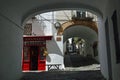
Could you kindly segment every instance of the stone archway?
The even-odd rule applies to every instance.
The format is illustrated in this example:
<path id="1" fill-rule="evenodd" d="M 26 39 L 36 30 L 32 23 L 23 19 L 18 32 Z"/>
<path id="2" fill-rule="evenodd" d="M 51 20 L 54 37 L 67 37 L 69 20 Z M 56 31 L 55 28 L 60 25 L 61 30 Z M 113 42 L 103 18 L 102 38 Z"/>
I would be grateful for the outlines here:
<path id="1" fill-rule="evenodd" d="M 72 25 L 72 27 L 76 25 L 85 25 L 83 26 L 93 29 L 98 35 L 98 32 L 97 23 L 94 21 L 88 19 L 84 19 L 74 20 L 75 19 L 71 20 L 62 24 L 60 28 L 58 30 L 57 35 L 62 35 L 65 29 L 70 28 Z"/>

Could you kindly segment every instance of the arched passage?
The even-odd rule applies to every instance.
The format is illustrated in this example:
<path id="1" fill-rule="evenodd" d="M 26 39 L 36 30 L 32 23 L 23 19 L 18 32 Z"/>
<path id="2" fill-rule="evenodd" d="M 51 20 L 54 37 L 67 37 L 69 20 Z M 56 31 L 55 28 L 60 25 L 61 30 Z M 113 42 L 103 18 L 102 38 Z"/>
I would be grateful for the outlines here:
<path id="1" fill-rule="evenodd" d="M 77 3 L 73 1 L 68 1 L 70 2 L 62 3 L 64 2 L 52 3 L 48 4 L 39 6 L 37 7 L 35 7 L 31 9 L 22 16 L 22 20 L 21 23 L 23 26 L 26 22 L 26 21 L 30 19 L 34 16 L 38 14 L 39 14 L 52 11 L 65 10 L 77 10 L 88 11 L 96 15 L 101 19 L 102 19 L 103 15 L 103 13 L 98 9 L 90 5 L 86 5 L 82 3 Z M 53 6 L 56 5 L 56 7 Z M 64 5 L 66 6 L 63 6 Z"/>
<path id="2" fill-rule="evenodd" d="M 23 17 L 23 25 L 24 23 L 27 19 L 28 19 L 35 15 L 37 10 L 36 9 L 35 14 L 29 13 L 32 15 L 28 16 L 23 16 L 27 18 L 24 19 Z M 96 15 L 98 15 L 100 20 L 101 20 L 102 17 L 99 15 L 99 11 L 98 9 L 98 14 Z M 56 10 L 57 9 L 53 9 L 52 7 L 52 11 Z M 43 10 L 40 11 L 46 12 L 47 10 L 43 11 Z M 71 9 L 69 8 L 63 8 L 66 9 Z M 94 8 L 92 11 L 94 12 Z M 97 12 L 96 10 L 95 8 L 95 12 Z M 41 13 L 43 12 L 39 12 L 37 13 Z M 91 10 L 90 8 L 88 11 Z M 63 9 L 62 7 L 61 9 Z M 58 9 L 59 9 L 59 8 L 58 7 Z M 83 9 L 84 9 L 84 8 L 83 7 Z M 85 9 L 86 11 L 86 8 Z M 48 10 L 48 11 L 49 11 L 50 10 Z M 91 27 L 91 29 L 92 29 L 92 28 Z M 26 20 L 25 20 L 25 19 L 26 19 Z"/>
<path id="3" fill-rule="evenodd" d="M 69 21 L 65 23 L 63 23 L 63 26 L 62 29 L 64 28 L 64 30 L 70 29 L 71 28 L 74 31 L 74 30 L 78 30 L 77 32 L 75 32 L 77 34 L 79 35 L 80 33 L 78 33 L 82 31 L 82 34 L 83 34 L 83 31 L 88 33 L 87 34 L 91 33 L 91 29 L 93 33 L 92 34 L 96 34 L 97 35 L 97 24 L 94 21 L 92 21 L 93 18 L 91 18 L 90 16 L 89 17 L 86 17 L 84 16 L 85 18 L 76 20 L 76 19 L 71 18 L 72 19 L 71 22 Z M 57 45 L 55 45 L 55 48 L 58 48 L 58 49 L 56 49 L 58 51 L 59 48 L 61 51 L 60 52 L 55 52 L 55 49 L 54 50 L 50 50 L 50 48 L 47 50 L 52 51 L 50 52 L 52 54 L 54 53 L 55 54 L 59 55 L 60 56 L 63 57 L 63 51 L 62 51 L 62 47 L 64 47 L 62 46 L 63 43 L 61 43 L 62 41 L 61 40 L 58 40 L 58 41 L 60 41 L 60 44 L 57 42 L 57 40 L 54 41 L 54 40 L 52 40 L 54 42 L 54 44 L 57 44 Z M 28 24 L 30 22 L 36 23 L 33 20 L 40 20 L 40 24 L 42 23 L 45 23 L 41 21 L 41 19 L 43 19 L 43 17 L 42 14 L 39 15 L 39 17 L 41 17 L 41 19 L 40 19 L 35 16 L 35 17 L 31 19 L 31 21 L 28 21 Z M 31 34 L 27 36 L 41 36 L 41 34 L 40 35 L 39 34 L 33 31 L 33 32 L 31 32 Z M 91 41 L 90 42 L 91 42 L 91 44 L 93 43 L 91 42 L 92 40 L 90 39 L 91 35 L 87 35 L 87 37 L 90 37 L 87 39 L 86 37 L 86 40 L 90 39 Z M 49 21 L 49 18 L 48 17 L 44 18 L 44 21 Z M 54 21 L 54 18 L 52 17 L 50 19 L 52 19 L 53 18 Z M 52 60 L 52 61 L 55 61 L 55 59 Z M 48 13 L 46 16 L 48 15 L 50 16 Z M 44 25 L 40 25 L 40 27 Z M 83 25 L 79 27 L 79 25 Z M 61 35 L 57 35 L 57 36 L 61 36 Z M 60 64 L 65 65 L 63 63 Z M 72 17 L 73 15 L 69 16 Z M 74 27 L 74 26 L 77 26 L 77 27 Z M 81 31 L 79 31 L 79 28 Z M 37 32 L 40 32 L 41 30 Z M 71 32 L 71 33 L 74 33 L 74 32 Z M 56 33 L 53 33 L 55 35 Z M 51 61 L 49 62 L 51 64 Z M 84 33 L 85 36 L 86 34 Z M 48 27 L 50 27 L 50 25 Z M 54 28 L 54 26 L 52 26 Z M 72 27 L 74 27 L 74 29 Z M 33 27 L 32 29 L 34 29 Z M 44 37 L 45 35 L 43 35 Z M 51 43 L 50 41 L 49 43 Z M 53 45 L 53 43 L 51 45 Z M 76 13 L 77 11 L 75 12 Z M 93 15 L 92 13 L 91 14 Z M 85 14 L 88 15 L 88 14 Z M 96 18 L 96 17 L 93 17 Z M 38 21 L 39 24 L 39 21 Z M 37 25 L 36 25 L 37 28 Z M 59 33 L 59 30 L 58 30 Z M 78 36 L 81 37 L 81 36 Z M 50 54 L 47 54 L 50 55 Z M 58 13 L 59 14 L 59 12 Z M 48 20 L 47 19 L 48 18 Z M 34 34 L 33 33 L 34 32 Z M 42 33 L 42 34 L 44 34 Z M 73 35 L 73 36 L 75 36 Z M 63 61 L 61 60 L 61 61 Z M 71 10 L 72 11 L 72 10 Z M 50 13 L 51 13 L 51 12 Z M 88 12 L 87 12 L 88 13 Z M 90 14 L 90 13 L 89 13 Z M 41 16 L 42 16 L 42 17 Z M 64 19 L 64 18 L 63 18 Z M 52 22 L 53 23 L 53 22 Z M 67 25 L 66 25 L 67 24 Z M 46 26 L 47 27 L 47 26 Z M 54 32 L 54 31 L 53 31 Z M 93 35 L 92 35 L 93 36 Z M 83 37 L 83 36 L 82 36 Z M 96 39 L 96 38 L 95 38 Z M 61 47 L 60 46 L 61 46 Z M 91 54 L 91 53 L 90 53 Z M 55 56 L 55 55 L 54 55 Z M 50 57 L 51 58 L 51 57 Z M 62 58 L 61 58 L 62 59 Z M 59 63 L 59 62 L 58 62 Z M 29 65 L 29 64 L 28 64 Z"/>
<path id="4" fill-rule="evenodd" d="M 34 11 L 36 14 L 36 11 L 40 10 L 41 12 L 45 10 L 50 9 L 47 11 L 57 8 L 55 9 L 66 8 L 84 8 L 93 10 L 97 12 L 98 11 L 102 12 L 104 17 L 101 27 L 98 29 L 101 30 L 99 39 L 100 45 L 100 52 L 104 55 L 102 56 L 101 54 L 101 58 L 103 66 L 102 71 L 107 79 L 109 78 L 108 71 L 106 70 L 110 70 L 108 69 L 107 60 L 106 50 L 107 44 L 104 42 L 108 40 L 105 39 L 105 34 L 110 34 L 110 39 L 108 39 L 110 42 L 110 48 L 109 50 L 114 54 L 110 54 L 113 56 L 111 56 L 112 62 L 110 62 L 110 66 L 111 64 L 113 68 L 111 69 L 113 72 L 113 79 L 117 79 L 119 80 L 119 64 L 116 64 L 115 53 L 114 55 L 116 48 L 115 50 L 114 43 L 113 34 L 114 34 L 112 30 L 113 28 L 113 24 L 111 20 L 111 16 L 112 16 L 114 10 L 118 11 L 117 14 L 119 14 L 119 1 L 117 0 L 101 0 L 99 1 L 95 0 L 91 0 L 91 2 L 90 2 L 86 0 L 70 0 L 72 1 L 64 0 L 65 1 L 59 0 L 42 1 L 38 0 L 30 0 L 28 4 L 28 2 L 27 0 L 23 0 L 19 1 L 15 0 L 9 1 L 3 1 L 1 0 L 0 5 L 0 17 L 1 21 L 0 23 L 2 27 L 1 32 L 1 54 L 2 57 L 0 61 L 1 61 L 1 67 L 2 77 L 3 75 L 2 79 L 5 80 L 9 79 L 14 80 L 18 79 L 21 75 L 20 71 L 20 67 L 19 67 L 21 59 L 20 55 L 22 46 L 22 36 L 23 30 L 18 28 L 19 27 L 24 23 L 20 21 L 24 21 L 24 19 L 28 17 L 28 15 L 34 14 Z M 104 26 L 104 22 L 106 19 L 107 18 L 108 20 L 108 24 L 109 28 L 108 31 L 110 30 L 110 32 L 109 32 L 105 31 Z M 8 65 L 10 62 L 14 62 L 14 64 L 9 65 L 9 68 L 3 67 Z M 7 78 L 6 76 L 6 72 L 9 71 L 8 74 Z M 119 22 L 119 15 L 117 18 Z M 36 8 L 40 7 L 39 8 L 39 9 Z M 10 56 L 5 56 L 8 55 Z M 11 46 L 12 44 L 12 48 Z M 119 26 L 119 23 L 118 24 Z M 109 62 L 109 59 L 108 60 Z M 3 62 L 4 61 L 6 62 Z"/>
<path id="5" fill-rule="evenodd" d="M 72 25 L 72 27 L 76 25 L 84 25 L 84 27 L 88 27 L 92 29 L 97 33 L 98 33 L 97 23 L 93 21 L 85 19 L 80 19 L 82 20 L 73 20 L 66 22 L 61 25 L 60 29 L 58 29 L 57 35 L 62 35 L 65 29 L 70 28 Z"/>
<path id="6" fill-rule="evenodd" d="M 96 60 L 97 59 L 99 61 L 98 59 L 98 54 L 97 57 L 97 58 L 96 58 L 95 58 L 96 56 L 94 55 L 92 46 L 94 43 L 94 42 L 98 41 L 98 34 L 95 29 L 94 30 L 92 26 L 92 28 L 83 24 L 78 24 L 78 22 L 75 26 L 75 24 L 71 26 L 66 26 L 63 31 L 64 32 L 60 32 L 62 33 L 57 35 L 63 35 L 63 41 L 65 46 L 63 47 L 65 48 L 67 44 L 66 43 L 67 39 L 70 38 L 74 39 L 74 37 L 77 37 L 79 39 L 84 39 L 85 41 L 85 46 L 87 47 L 84 47 L 84 54 L 82 55 L 89 55 L 93 56 Z M 67 63 L 70 62 L 67 60 L 70 55 L 67 53 L 69 55 L 65 55 L 65 63 L 69 66 L 71 66 Z M 83 58 L 79 56 L 81 55 L 72 55 L 70 59 L 71 59 L 71 61 L 74 61 L 74 57 L 72 56 L 75 56 L 77 58 Z M 75 62 L 71 62 L 69 63 L 75 66 L 75 63 L 74 65 Z M 66 53 L 66 51 L 64 48 L 64 53 Z M 96 28 L 97 30 L 97 26 L 93 26 Z M 76 53 L 79 54 L 83 54 L 81 53 Z M 71 53 L 75 53 L 77 52 L 73 52 Z M 79 63 L 76 64 L 79 65 Z M 59 34 L 59 29 L 58 32 Z M 72 43 L 71 46 L 72 48 Z M 80 52 L 82 52 L 81 50 Z M 80 63 L 82 63 L 81 61 Z M 83 64 L 85 64 L 84 62 Z M 77 59 L 76 60 L 77 62 Z"/>

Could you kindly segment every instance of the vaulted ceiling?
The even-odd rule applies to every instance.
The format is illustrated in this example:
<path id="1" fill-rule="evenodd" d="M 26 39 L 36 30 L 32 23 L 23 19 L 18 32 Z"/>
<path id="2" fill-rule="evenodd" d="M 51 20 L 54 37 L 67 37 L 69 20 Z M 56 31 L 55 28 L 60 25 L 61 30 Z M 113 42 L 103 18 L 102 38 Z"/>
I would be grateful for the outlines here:
<path id="1" fill-rule="evenodd" d="M 84 9 L 92 11 L 102 16 L 103 13 L 106 5 L 106 2 L 109 0 L 0 0 L 0 15 L 7 18 L 8 19 L 12 21 L 18 25 L 21 26 L 26 19 L 32 17 L 32 16 L 37 14 L 40 13 L 53 10 L 64 9 Z"/>
<path id="2" fill-rule="evenodd" d="M 108 0 L 0 0 L 0 16 L 1 16 L 12 22 L 22 28 L 23 28 L 23 26 L 24 22 L 33 16 L 35 16 L 37 14 L 49 11 L 56 10 L 74 9 L 83 10 L 87 10 L 92 12 L 96 14 L 97 15 L 102 17 L 104 13 L 102 12 L 105 12 L 106 4 Z M 87 27 L 83 27 L 79 25 L 78 26 L 72 27 L 65 30 L 64 35 L 64 42 L 67 38 L 77 35 L 75 36 L 79 36 L 85 39 L 87 39 L 91 41 L 93 40 L 93 41 L 97 39 L 97 35 L 96 32 L 91 29 L 90 29 Z"/>
<path id="3" fill-rule="evenodd" d="M 79 37 L 86 40 L 87 41 L 91 43 L 93 43 L 98 40 L 98 34 L 92 29 L 88 27 L 86 27 L 82 25 L 75 25 L 77 26 L 73 26 L 65 30 L 63 34 L 64 35 L 63 38 L 63 42 L 64 42 L 69 38 L 75 37 Z"/>

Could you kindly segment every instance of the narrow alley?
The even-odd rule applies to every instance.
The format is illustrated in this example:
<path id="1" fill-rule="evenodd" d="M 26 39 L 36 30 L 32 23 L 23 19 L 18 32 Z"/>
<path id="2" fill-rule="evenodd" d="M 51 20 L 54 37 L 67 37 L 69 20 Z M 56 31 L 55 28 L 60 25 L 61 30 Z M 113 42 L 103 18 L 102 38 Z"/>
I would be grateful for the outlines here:
<path id="1" fill-rule="evenodd" d="M 22 76 L 21 80 L 105 80 L 100 71 L 100 67 L 99 63 L 97 63 L 94 59 L 82 57 L 82 56 L 76 54 L 74 55 L 65 55 L 65 65 L 66 63 L 65 67 L 66 66 L 65 70 L 53 70 L 42 72 L 33 72 L 23 73 L 23 78 Z"/>

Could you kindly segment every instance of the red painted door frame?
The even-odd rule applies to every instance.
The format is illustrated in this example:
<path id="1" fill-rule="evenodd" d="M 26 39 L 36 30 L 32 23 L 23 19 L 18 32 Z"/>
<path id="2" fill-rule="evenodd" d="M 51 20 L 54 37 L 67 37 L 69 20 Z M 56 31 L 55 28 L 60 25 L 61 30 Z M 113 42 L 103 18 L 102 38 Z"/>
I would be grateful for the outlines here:
<path id="1" fill-rule="evenodd" d="M 23 37 L 23 47 L 22 62 L 22 70 L 25 71 L 30 71 L 31 70 L 30 66 L 31 66 L 30 62 L 31 64 L 30 53 L 31 53 L 30 50 L 31 52 L 30 48 L 31 46 L 36 47 L 38 47 L 38 62 L 37 66 L 38 64 L 38 69 L 36 70 L 41 71 L 47 70 L 46 69 L 46 57 L 42 54 L 44 53 L 43 48 L 46 48 L 46 40 L 51 40 L 52 36 L 33 36 L 29 37 Z M 28 59 L 25 59 L 26 58 Z"/>
<path id="2" fill-rule="evenodd" d="M 46 70 L 46 56 L 42 55 L 44 54 L 43 48 L 46 48 L 46 46 L 40 46 L 39 49 L 38 62 L 38 70 L 42 70 L 42 71 Z"/>

